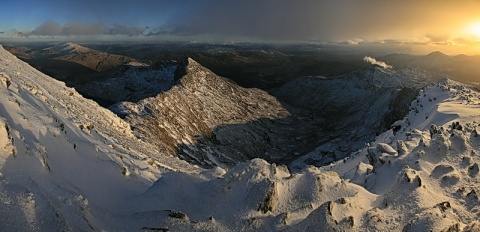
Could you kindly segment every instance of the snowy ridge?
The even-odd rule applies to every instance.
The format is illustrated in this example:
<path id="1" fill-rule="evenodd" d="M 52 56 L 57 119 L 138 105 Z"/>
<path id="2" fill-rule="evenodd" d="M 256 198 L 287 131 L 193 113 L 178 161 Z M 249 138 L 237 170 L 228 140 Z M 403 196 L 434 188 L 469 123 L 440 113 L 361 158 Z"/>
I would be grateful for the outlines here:
<path id="1" fill-rule="evenodd" d="M 31 114 L 34 121 L 41 123 L 50 122 L 41 126 L 34 136 L 38 136 L 46 131 L 58 132 L 58 129 L 63 130 L 64 135 L 68 133 L 64 132 L 69 129 L 76 133 L 79 131 L 94 138 L 87 140 L 94 141 L 100 140 L 99 138 L 105 137 L 105 145 L 109 142 L 113 144 L 122 144 L 123 149 L 132 146 L 142 150 L 140 152 L 149 154 L 148 150 L 156 151 L 152 147 L 138 146 L 138 143 L 144 143 L 134 138 L 129 124 L 124 121 L 105 108 L 100 107 L 93 101 L 85 99 L 75 91 L 75 89 L 66 87 L 64 83 L 53 79 L 33 69 L 28 65 L 19 60 L 4 51 L 1 55 L 3 65 L 2 70 L 7 71 L 1 73 L 2 79 L 5 88 L 2 91 L 5 97 L 8 102 L 2 102 L 6 112 L 12 119 L 17 117 L 11 116 L 16 113 L 21 118 L 28 118 L 24 110 L 32 112 L 39 111 L 40 113 Z M 16 71 L 11 72 L 12 69 Z"/>
<path id="2" fill-rule="evenodd" d="M 6 230 L 38 230 L 42 228 L 50 230 L 89 230 L 96 219 L 92 218 L 88 202 L 101 209 L 96 212 L 118 212 L 116 204 L 129 195 L 143 191 L 166 170 L 181 170 L 185 172 L 195 172 L 195 168 L 175 158 L 164 155 L 151 146 L 135 138 L 128 124 L 109 111 L 90 100 L 86 100 L 73 89 L 58 81 L 39 72 L 4 50 L 0 47 L 0 192 L 0 227 Z M 158 162 L 158 157 L 162 157 L 162 163 Z"/>
<path id="3" fill-rule="evenodd" d="M 292 174 L 285 166 L 271 164 L 259 159 L 254 159 L 227 169 L 218 167 L 205 170 L 157 151 L 151 144 L 137 140 L 127 123 L 92 101 L 84 99 L 74 90 L 37 71 L 0 48 L 0 231 L 59 231 L 63 230 L 84 231 L 104 230 L 111 231 L 196 231 L 392 231 L 476 231 L 480 229 L 479 188 L 480 104 L 479 93 L 467 86 L 447 80 L 423 89 L 410 106 L 410 112 L 404 119 L 395 123 L 395 128 L 380 135 L 370 144 L 342 161 L 320 168 L 309 166 Z M 206 78 L 206 71 L 196 74 Z M 209 81 L 201 78 L 195 81 Z"/>
<path id="4" fill-rule="evenodd" d="M 382 203 L 367 213 L 368 226 L 375 230 L 396 230 L 415 231 L 456 229 L 461 231 L 462 229 L 476 231 L 480 229 L 480 212 L 478 197 L 480 179 L 478 174 L 480 138 L 480 94 L 468 86 L 449 80 L 444 80 L 438 84 L 422 89 L 417 99 L 412 102 L 410 113 L 402 120 L 395 123 L 395 130 L 388 131 L 377 137 L 376 141 L 344 160 L 320 169 L 334 171 L 343 178 L 364 187 L 371 192 L 378 195 Z"/>

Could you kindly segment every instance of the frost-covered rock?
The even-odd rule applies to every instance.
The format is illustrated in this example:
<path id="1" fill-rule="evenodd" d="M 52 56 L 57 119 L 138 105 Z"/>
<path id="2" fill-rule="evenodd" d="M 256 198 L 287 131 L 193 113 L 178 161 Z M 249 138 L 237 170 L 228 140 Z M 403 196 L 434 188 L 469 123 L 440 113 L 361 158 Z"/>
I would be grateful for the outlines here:
<path id="1" fill-rule="evenodd" d="M 361 150 L 352 157 L 320 169 L 325 170 L 334 170 L 342 177 L 363 186 L 371 192 L 380 195 L 383 202 L 375 208 L 369 210 L 365 219 L 368 230 L 421 231 L 427 230 L 438 231 L 467 231 L 478 226 L 470 221 L 480 218 L 478 203 L 478 188 L 480 184 L 478 177 L 478 146 L 480 142 L 475 131 L 480 118 L 478 108 L 480 94 L 468 86 L 448 80 L 443 81 L 423 89 L 417 99 L 412 102 L 409 114 L 402 120 L 395 123 L 400 129 L 395 132 L 391 130 L 379 135 L 373 143 Z M 373 171 L 363 175 L 366 161 L 373 165 Z M 396 154 L 393 150 L 398 151 L 399 155 L 390 155 L 386 151 Z M 352 173 L 352 168 L 357 171 Z"/>

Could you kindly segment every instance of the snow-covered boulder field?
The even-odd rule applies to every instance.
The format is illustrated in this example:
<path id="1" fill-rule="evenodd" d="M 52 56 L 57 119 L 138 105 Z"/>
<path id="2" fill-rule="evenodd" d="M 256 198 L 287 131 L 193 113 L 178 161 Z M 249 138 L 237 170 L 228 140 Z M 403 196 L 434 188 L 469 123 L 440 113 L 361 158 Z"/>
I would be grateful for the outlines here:
<path id="1" fill-rule="evenodd" d="M 370 193 L 377 195 L 377 200 L 373 207 L 365 212 L 361 228 L 375 230 L 434 231 L 480 231 L 480 206 L 479 202 L 480 180 L 478 173 L 478 166 L 480 162 L 480 101 L 478 92 L 470 87 L 450 80 L 444 80 L 437 84 L 424 88 L 412 103 L 409 114 L 403 119 L 395 123 L 395 130 L 388 131 L 377 137 L 375 141 L 351 156 L 332 165 L 320 168 L 322 170 L 335 171 L 343 180 L 361 185 Z"/>
<path id="2" fill-rule="evenodd" d="M 230 169 L 222 168 L 203 169 L 160 151 L 147 141 L 141 141 L 132 132 L 128 123 L 92 101 L 83 98 L 73 89 L 39 72 L 7 52 L 0 47 L 0 231 L 90 231 L 94 230 L 117 231 L 383 231 L 480 231 L 479 176 L 480 150 L 480 106 L 479 93 L 468 86 L 448 80 L 424 88 L 410 106 L 410 112 L 403 120 L 395 122 L 394 129 L 381 134 L 363 148 L 344 159 L 324 167 L 297 167 L 295 161 L 288 166 L 270 164 L 260 159 L 254 159 L 237 165 Z"/>

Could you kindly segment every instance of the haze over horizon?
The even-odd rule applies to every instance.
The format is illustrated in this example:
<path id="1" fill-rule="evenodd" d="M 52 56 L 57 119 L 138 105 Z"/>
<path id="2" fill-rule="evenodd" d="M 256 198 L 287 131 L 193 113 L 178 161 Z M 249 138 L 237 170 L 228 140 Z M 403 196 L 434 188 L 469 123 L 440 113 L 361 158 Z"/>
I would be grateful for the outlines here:
<path id="1" fill-rule="evenodd" d="M 265 0 L 255 1 L 224 1 L 216 0 L 196 1 L 192 0 L 168 1 L 141 0 L 137 1 L 95 1 L 89 0 L 83 1 L 75 0 L 71 1 L 51 0 L 42 1 L 24 0 L 3 3 L 4 12 L 0 16 L 0 38 L 12 37 L 25 39 L 29 41 L 37 39 L 50 40 L 62 38 L 66 40 L 77 40 L 94 39 L 106 41 L 113 40 L 169 40 L 273 42 L 313 42 L 349 45 L 407 47 L 418 52 L 439 50 L 445 53 L 455 53 L 478 54 L 480 50 L 480 2 L 472 0 L 453 1 L 379 1 L 375 0 L 359 1 L 330 1 L 326 0 L 284 1 Z"/>

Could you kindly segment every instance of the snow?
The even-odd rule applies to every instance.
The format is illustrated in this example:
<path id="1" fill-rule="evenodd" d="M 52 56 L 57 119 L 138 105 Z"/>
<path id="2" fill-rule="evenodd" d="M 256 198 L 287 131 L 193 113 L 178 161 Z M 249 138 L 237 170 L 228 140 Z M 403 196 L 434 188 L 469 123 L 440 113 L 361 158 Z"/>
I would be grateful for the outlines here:
<path id="1" fill-rule="evenodd" d="M 398 131 L 389 130 L 377 136 L 374 141 L 342 160 L 321 168 L 309 166 L 292 173 L 286 166 L 270 164 L 260 158 L 241 163 L 229 169 L 218 167 L 206 170 L 162 152 L 148 142 L 139 140 L 132 131 L 129 124 L 94 102 L 83 98 L 74 90 L 34 69 L 7 52 L 0 47 L 0 183 L 0 231 L 58 231 L 62 230 L 85 231 L 97 230 L 114 231 L 160 230 L 185 231 L 248 231 L 252 230 L 271 231 L 329 231 L 333 230 L 354 231 L 401 231 L 478 230 L 480 226 L 479 182 L 480 144 L 479 128 L 480 106 L 479 93 L 466 85 L 447 80 L 425 87 L 411 104 L 409 114 L 402 120 L 395 122 Z"/>
<path id="2" fill-rule="evenodd" d="M 69 222 L 60 226 L 76 230 L 90 230 L 88 219 L 83 219 L 90 210 L 90 204 L 99 209 L 98 214 L 119 212 L 122 201 L 133 194 L 140 194 L 167 169 L 187 172 L 195 172 L 196 168 L 170 156 L 163 155 L 150 145 L 138 140 L 134 137 L 129 125 L 111 112 L 99 106 L 94 102 L 83 98 L 73 89 L 66 87 L 64 83 L 55 80 L 39 72 L 5 51 L 1 47 L 0 56 L 1 76 L 3 80 L 9 80 L 9 84 L 0 86 L 1 103 L 0 108 L 0 164 L 2 177 L 0 185 L 1 208 L 16 208 L 9 210 L 0 210 L 3 228 L 16 228 L 17 223 L 34 226 L 28 229 L 50 228 L 42 222 L 42 214 L 61 215 L 51 217 Z M 25 216 L 25 221 L 20 218 L 17 222 L 10 213 L 20 212 L 15 209 L 20 209 Z M 27 200 L 15 197 L 19 191 L 28 195 Z M 88 204 L 76 201 L 79 196 L 88 200 Z M 129 176 L 121 175 L 124 168 L 130 172 Z M 40 208 L 32 210 L 35 205 L 44 205 Z M 162 162 L 157 161 L 162 156 Z"/>
<path id="3" fill-rule="evenodd" d="M 357 155 L 320 169 L 335 171 L 345 178 L 352 178 L 352 181 L 363 186 L 372 193 L 383 195 L 384 207 L 382 221 L 395 220 L 387 225 L 375 225 L 375 230 L 401 230 L 400 224 L 405 226 L 406 231 L 429 230 L 440 230 L 454 225 L 460 228 L 479 218 L 478 209 L 465 199 L 472 190 L 478 189 L 479 179 L 477 174 L 467 175 L 468 170 L 474 170 L 479 161 L 478 148 L 480 140 L 476 133 L 476 128 L 480 127 L 479 120 L 479 93 L 469 86 L 448 80 L 444 80 L 438 84 L 424 88 L 412 103 L 410 113 L 402 120 L 394 124 L 402 127 L 398 132 L 388 131 L 377 137 L 376 141 L 369 146 L 359 151 Z M 351 171 L 353 163 L 358 165 L 353 176 Z M 395 148 L 403 154 L 396 156 Z M 364 170 L 370 168 L 369 164 L 374 166 L 370 172 Z M 447 209 L 443 209 L 441 204 L 448 205 Z M 458 122 L 462 127 L 455 126 L 454 122 Z M 392 215 L 401 215 L 396 220 Z"/>
<path id="4" fill-rule="evenodd" d="M 409 110 L 410 103 L 418 94 L 422 87 L 437 82 L 441 77 L 435 74 L 416 69 L 407 69 L 397 70 L 385 69 L 375 66 L 334 78 L 314 77 L 299 78 L 286 84 L 282 87 L 273 91 L 274 95 L 287 102 L 296 106 L 301 106 L 312 109 L 327 121 L 325 128 L 329 128 L 324 132 L 325 142 L 307 154 L 298 158 L 288 166 L 294 169 L 300 169 L 308 165 L 322 166 L 343 158 L 360 149 L 375 138 L 376 134 L 389 129 L 391 124 L 395 118 L 403 117 Z"/>

